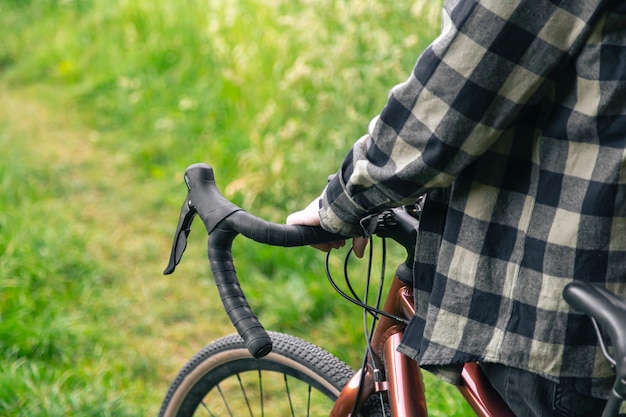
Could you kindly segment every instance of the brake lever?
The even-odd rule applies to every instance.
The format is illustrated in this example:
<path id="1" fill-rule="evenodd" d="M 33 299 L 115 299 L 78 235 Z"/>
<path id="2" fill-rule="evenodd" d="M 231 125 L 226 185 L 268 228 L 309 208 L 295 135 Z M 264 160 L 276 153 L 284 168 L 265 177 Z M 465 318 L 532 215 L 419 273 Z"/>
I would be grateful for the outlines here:
<path id="1" fill-rule="evenodd" d="M 201 218 L 209 235 L 215 229 L 217 225 L 233 213 L 241 209 L 221 195 L 216 185 L 213 170 L 209 165 L 200 163 L 189 166 L 185 172 L 184 179 L 188 192 L 184 203 L 181 209 L 178 225 L 175 234 L 169 263 L 163 273 L 167 275 L 173 273 L 185 250 L 192 223 L 197 213 Z"/>
<path id="2" fill-rule="evenodd" d="M 171 253 L 168 265 L 163 272 L 164 275 L 168 275 L 174 272 L 175 268 L 180 261 L 187 246 L 187 238 L 190 232 L 192 223 L 197 213 L 197 211 L 191 200 L 189 193 L 182 206 L 176 231 L 174 237 Z"/>

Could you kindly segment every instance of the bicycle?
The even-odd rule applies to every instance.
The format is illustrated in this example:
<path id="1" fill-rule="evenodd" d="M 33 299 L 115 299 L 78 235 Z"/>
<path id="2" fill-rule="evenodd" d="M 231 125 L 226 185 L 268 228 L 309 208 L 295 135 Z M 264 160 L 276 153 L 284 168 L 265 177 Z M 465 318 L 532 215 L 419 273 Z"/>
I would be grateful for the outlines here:
<path id="1" fill-rule="evenodd" d="M 356 372 L 321 347 L 287 334 L 266 331 L 250 307 L 240 286 L 234 266 L 231 251 L 233 240 L 240 234 L 259 243 L 289 247 L 334 241 L 342 238 L 316 227 L 274 224 L 249 214 L 221 195 L 216 185 L 212 168 L 205 164 L 194 164 L 187 169 L 184 177 L 188 192 L 180 214 L 169 262 L 163 274 L 171 274 L 182 257 L 193 220 L 199 215 L 209 235 L 208 257 L 223 305 L 238 333 L 224 337 L 208 345 L 191 359 L 179 373 L 164 398 L 159 415 L 185 417 L 201 412 L 211 416 L 320 415 L 335 417 L 352 416 L 427 416 L 423 379 L 416 362 L 397 352 L 405 325 L 414 312 L 412 286 L 413 249 L 419 221 L 420 204 L 386 211 L 379 216 L 375 235 L 394 240 L 406 249 L 406 258 L 397 268 L 382 308 L 380 299 L 372 306 L 335 288 L 373 316 L 366 356 L 361 369 Z M 617 416 L 620 405 L 626 397 L 626 321 L 626 301 L 594 284 L 575 282 L 566 287 L 563 297 L 576 309 L 590 316 L 599 336 L 604 354 L 615 367 L 617 378 L 602 417 Z M 476 363 L 467 363 L 462 372 L 463 382 L 458 388 L 467 402 L 479 417 L 495 416 L 504 417 L 514 415 L 491 386 Z M 612 341 L 613 357 L 609 353 L 600 332 L 602 327 Z"/>

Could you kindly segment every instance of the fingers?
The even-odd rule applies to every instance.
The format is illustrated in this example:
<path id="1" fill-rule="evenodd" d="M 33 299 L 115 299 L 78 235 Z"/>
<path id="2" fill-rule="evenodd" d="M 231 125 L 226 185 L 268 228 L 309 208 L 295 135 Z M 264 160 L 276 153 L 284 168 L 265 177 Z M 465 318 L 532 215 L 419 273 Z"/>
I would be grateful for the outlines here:
<path id="1" fill-rule="evenodd" d="M 319 198 L 314 200 L 304 209 L 293 213 L 288 216 L 286 220 L 286 224 L 295 224 L 311 226 L 320 226 L 319 207 Z M 340 240 L 338 241 L 321 244 L 311 245 L 315 248 L 324 252 L 327 252 L 332 249 L 338 249 L 346 245 L 346 240 Z M 368 240 L 365 238 L 355 238 L 353 242 L 355 255 L 360 258 L 363 257 L 364 251 Z"/>
<path id="2" fill-rule="evenodd" d="M 359 258 L 362 258 L 364 254 L 365 249 L 367 246 L 369 239 L 364 237 L 355 237 L 357 238 L 353 238 L 353 251 L 355 255 Z"/>
<path id="3" fill-rule="evenodd" d="M 338 241 L 321 244 L 311 245 L 314 248 L 320 250 L 324 252 L 328 252 L 332 249 L 338 249 L 344 246 L 345 246 L 345 240 L 341 240 L 343 241 Z"/>
<path id="4" fill-rule="evenodd" d="M 368 238 L 361 237 L 353 238 L 353 252 L 357 258 L 363 258 L 365 250 L 369 241 Z M 338 249 L 346 245 L 346 240 L 337 241 L 322 244 L 310 245 L 313 247 L 324 252 L 328 252 L 332 249 Z"/>
<path id="5" fill-rule="evenodd" d="M 286 222 L 288 224 L 295 224 L 311 226 L 320 226 L 319 207 L 319 199 L 314 199 L 305 209 L 291 214 L 287 217 Z M 321 244 L 311 245 L 315 248 L 324 252 L 328 252 L 332 249 L 337 249 L 343 247 L 345 244 L 345 240 L 338 241 Z"/>

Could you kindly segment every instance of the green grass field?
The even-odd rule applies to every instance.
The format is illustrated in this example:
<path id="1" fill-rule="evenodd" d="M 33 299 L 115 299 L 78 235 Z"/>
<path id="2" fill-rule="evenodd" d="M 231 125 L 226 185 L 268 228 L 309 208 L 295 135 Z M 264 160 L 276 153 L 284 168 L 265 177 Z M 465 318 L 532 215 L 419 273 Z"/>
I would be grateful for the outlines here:
<path id="1" fill-rule="evenodd" d="M 351 143 L 365 133 L 368 121 L 380 111 L 390 88 L 407 77 L 420 51 L 437 35 L 440 3 L 427 1 L 249 0 L 234 2 L 211 0 L 3 0 L 0 5 L 0 150 L 4 161 L 0 166 L 0 416 L 155 416 L 165 391 L 180 367 L 204 344 L 233 331 L 218 302 L 205 258 L 206 237 L 200 227 L 194 227 L 185 257 L 174 276 L 162 276 L 181 203 L 185 195 L 182 174 L 190 163 L 205 162 L 213 164 L 221 191 L 239 205 L 270 220 L 283 221 L 287 214 L 306 205 L 323 187 L 327 176 L 336 170 Z M 362 354 L 361 313 L 335 295 L 323 276 L 323 255 L 309 248 L 283 249 L 260 247 L 241 240 L 234 248 L 238 271 L 249 284 L 247 296 L 269 329 L 296 333 L 327 348 L 353 366 Z M 453 388 L 434 381 L 429 394 L 433 416 L 471 415 Z"/>

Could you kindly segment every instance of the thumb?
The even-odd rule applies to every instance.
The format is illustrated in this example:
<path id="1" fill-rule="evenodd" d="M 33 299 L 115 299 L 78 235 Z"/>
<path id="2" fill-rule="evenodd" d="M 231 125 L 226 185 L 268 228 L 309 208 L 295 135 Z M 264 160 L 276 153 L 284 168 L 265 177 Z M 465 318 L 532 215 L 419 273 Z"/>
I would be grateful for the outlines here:
<path id="1" fill-rule="evenodd" d="M 286 224 L 298 224 L 312 226 L 320 226 L 320 219 L 318 211 L 319 205 L 319 199 L 316 199 L 309 204 L 305 209 L 295 212 L 289 215 L 286 220 Z"/>

